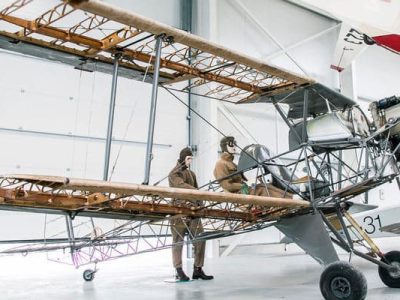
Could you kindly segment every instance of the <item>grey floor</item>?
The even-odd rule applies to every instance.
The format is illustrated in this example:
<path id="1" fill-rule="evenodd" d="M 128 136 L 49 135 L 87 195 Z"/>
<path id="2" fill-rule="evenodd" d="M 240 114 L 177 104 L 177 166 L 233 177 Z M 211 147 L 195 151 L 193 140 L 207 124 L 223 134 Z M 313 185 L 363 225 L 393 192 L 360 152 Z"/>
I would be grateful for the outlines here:
<path id="1" fill-rule="evenodd" d="M 237 299 L 294 299 L 299 300 L 322 299 L 318 285 L 321 267 L 309 257 L 300 253 L 293 253 L 245 254 L 207 260 L 205 270 L 216 277 L 214 281 L 195 281 L 184 283 L 167 283 L 163 280 L 172 278 L 173 274 L 169 259 L 170 255 L 169 250 L 159 252 L 134 256 L 99 265 L 99 270 L 93 282 L 83 282 L 81 275 L 84 269 L 74 269 L 73 267 L 47 262 L 45 256 L 41 255 L 16 256 L 0 258 L 0 299 L 105 299 L 109 300 L 132 299 Z M 353 263 L 360 268 L 366 276 L 368 281 L 368 299 L 400 299 L 400 290 L 387 288 L 379 279 L 376 266 L 356 258 Z M 191 272 L 191 261 L 187 260 L 184 267 Z"/>

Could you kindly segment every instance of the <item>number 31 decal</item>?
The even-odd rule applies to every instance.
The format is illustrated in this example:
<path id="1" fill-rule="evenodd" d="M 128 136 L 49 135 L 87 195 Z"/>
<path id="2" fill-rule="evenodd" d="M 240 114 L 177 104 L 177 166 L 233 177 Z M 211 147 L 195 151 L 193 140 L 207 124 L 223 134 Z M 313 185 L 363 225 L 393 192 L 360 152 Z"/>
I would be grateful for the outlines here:
<path id="1" fill-rule="evenodd" d="M 373 218 L 370 216 L 366 216 L 363 220 L 364 225 L 364 229 L 367 234 L 374 234 L 377 229 L 381 228 L 381 222 L 380 217 L 378 214 L 377 217 Z"/>

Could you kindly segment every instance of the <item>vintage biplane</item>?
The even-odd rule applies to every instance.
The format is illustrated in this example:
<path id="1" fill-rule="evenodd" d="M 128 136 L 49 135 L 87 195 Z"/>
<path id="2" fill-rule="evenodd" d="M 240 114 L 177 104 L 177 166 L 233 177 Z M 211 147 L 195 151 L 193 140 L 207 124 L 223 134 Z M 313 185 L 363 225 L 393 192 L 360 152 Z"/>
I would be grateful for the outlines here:
<path id="1" fill-rule="evenodd" d="M 56 261 L 69 262 L 77 267 L 135 254 L 171 247 L 169 222 L 175 218 L 201 218 L 205 231 L 201 235 L 191 236 L 188 242 L 225 237 L 275 226 L 325 267 L 320 279 L 321 292 L 326 299 L 364 299 L 367 292 L 366 278 L 349 263 L 340 261 L 334 245 L 378 265 L 380 278 L 388 287 L 400 287 L 400 251 L 383 253 L 349 213 L 354 198 L 397 178 L 400 142 L 398 135 L 400 127 L 399 115 L 400 99 L 395 96 L 371 103 L 372 121 L 368 119 L 354 101 L 314 81 L 271 66 L 262 61 L 236 52 L 191 34 L 96 0 L 62 1 L 33 18 L 27 19 L 27 12 L 36 12 L 39 0 L 19 0 L 0 7 L 0 48 L 62 62 L 81 69 L 102 71 L 113 75 L 113 90 L 111 98 L 115 100 L 116 77 L 121 76 L 136 79 L 142 78 L 144 73 L 150 73 L 153 84 L 144 184 L 131 184 L 106 181 L 109 167 L 105 167 L 104 181 L 33 175 L 6 175 L 0 177 L 0 209 L 48 214 L 49 218 L 46 224 L 46 237 L 42 239 L 9 241 L 14 247 L 3 250 L 3 254 L 58 250 Z M 164 88 L 172 92 L 191 92 L 201 96 L 237 104 L 267 105 L 276 109 L 289 128 L 289 151 L 275 155 L 262 145 L 249 145 L 241 150 L 237 172 L 251 172 L 259 184 L 266 184 L 268 180 L 286 192 L 297 194 L 299 199 L 279 198 L 227 193 L 218 188 L 218 180 L 209 183 L 201 190 L 189 190 L 149 185 L 149 176 L 158 88 Z M 66 230 L 59 232 L 53 230 L 53 215 L 66 223 Z M 203 205 L 196 207 L 170 201 L 177 198 L 184 200 L 201 200 Z M 91 281 L 97 268 L 84 270 L 84 279 Z M 100 219 L 111 220 L 109 226 L 99 227 L 94 221 Z M 101 29 L 105 24 L 117 29 L 106 36 Z M 108 131 L 106 154 L 110 147 L 112 126 Z M 298 176 L 303 169 L 307 176 Z M 289 155 L 296 159 L 287 161 Z"/>

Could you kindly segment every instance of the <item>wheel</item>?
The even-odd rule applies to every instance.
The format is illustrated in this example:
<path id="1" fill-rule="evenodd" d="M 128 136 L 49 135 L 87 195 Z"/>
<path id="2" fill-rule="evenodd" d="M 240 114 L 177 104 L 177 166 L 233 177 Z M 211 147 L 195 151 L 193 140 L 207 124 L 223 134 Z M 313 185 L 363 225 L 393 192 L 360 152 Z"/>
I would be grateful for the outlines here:
<path id="1" fill-rule="evenodd" d="M 84 271 L 83 274 L 83 279 L 86 281 L 92 281 L 94 278 L 95 271 L 91 270 L 92 269 L 88 269 Z"/>
<path id="2" fill-rule="evenodd" d="M 323 271 L 320 278 L 320 289 L 323 296 L 326 300 L 361 300 L 365 299 L 367 292 L 367 282 L 365 276 L 360 271 L 350 264 L 346 262 L 339 261 L 329 264 Z"/>
<path id="3" fill-rule="evenodd" d="M 381 261 L 389 264 L 396 267 L 398 269 L 390 271 L 380 266 L 379 267 L 378 269 L 379 275 L 383 283 L 389 287 L 394 288 L 400 288 L 400 251 L 392 251 L 385 254 Z"/>

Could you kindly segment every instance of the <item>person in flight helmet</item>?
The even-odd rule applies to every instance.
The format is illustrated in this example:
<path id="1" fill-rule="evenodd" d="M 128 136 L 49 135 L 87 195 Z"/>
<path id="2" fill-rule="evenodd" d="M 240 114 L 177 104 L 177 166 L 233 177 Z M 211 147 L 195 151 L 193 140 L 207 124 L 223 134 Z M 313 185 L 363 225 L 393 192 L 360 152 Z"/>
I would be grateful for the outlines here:
<path id="1" fill-rule="evenodd" d="M 247 179 L 243 173 L 238 172 L 237 165 L 233 162 L 236 151 L 236 142 L 234 136 L 224 136 L 220 142 L 221 154 L 219 159 L 216 163 L 214 170 L 214 175 L 220 184 L 224 191 L 232 193 L 250 194 L 255 195 L 262 196 L 279 197 L 292 198 L 293 194 L 284 191 L 279 188 L 274 186 L 271 184 L 258 184 L 253 187 L 249 187 L 247 184 Z"/>
<path id="2" fill-rule="evenodd" d="M 173 265 L 176 270 L 176 279 L 180 281 L 189 281 L 190 278 L 184 273 L 182 266 L 182 251 L 184 238 L 186 234 L 191 238 L 197 236 L 203 232 L 203 226 L 200 218 L 184 217 L 177 218 L 172 218 L 170 222 L 173 241 L 172 254 Z M 190 166 L 194 157 L 192 151 L 188 146 L 180 151 L 179 158 L 176 165 L 170 172 L 168 177 L 170 187 L 190 189 L 197 189 L 198 187 L 196 176 L 194 172 L 190 170 Z M 206 242 L 203 240 L 193 242 L 195 255 L 192 279 L 212 280 L 213 276 L 205 274 L 203 270 Z M 201 201 L 191 200 L 193 201 L 174 199 L 175 204 L 178 204 L 193 207 L 198 207 L 202 205 Z"/>

